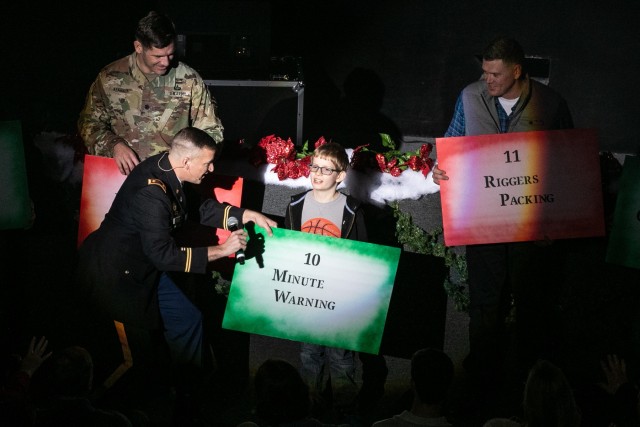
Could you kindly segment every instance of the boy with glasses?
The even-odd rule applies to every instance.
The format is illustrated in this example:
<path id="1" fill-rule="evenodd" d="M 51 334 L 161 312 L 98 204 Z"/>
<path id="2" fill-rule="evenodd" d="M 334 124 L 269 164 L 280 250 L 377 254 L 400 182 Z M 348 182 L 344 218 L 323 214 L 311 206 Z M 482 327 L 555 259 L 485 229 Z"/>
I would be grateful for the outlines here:
<path id="1" fill-rule="evenodd" d="M 361 241 L 368 241 L 361 202 L 350 195 L 346 195 L 337 190 L 338 185 L 346 179 L 346 171 L 349 165 L 349 158 L 344 148 L 338 143 L 330 142 L 316 148 L 311 159 L 310 172 L 311 190 L 291 197 L 285 216 L 285 228 L 339 238 L 344 238 Z M 337 415 L 348 415 L 357 406 L 362 410 L 362 397 L 382 396 L 387 369 L 383 356 L 359 354 L 364 367 L 363 378 L 376 379 L 376 392 L 372 393 L 368 388 L 373 382 L 367 384 L 367 390 L 362 389 L 359 396 L 355 380 L 356 364 L 354 351 L 306 343 L 302 343 L 300 355 L 303 375 L 314 397 L 319 397 L 323 394 L 325 362 L 325 357 L 329 358 L 329 373 L 332 396 L 332 403 Z"/>

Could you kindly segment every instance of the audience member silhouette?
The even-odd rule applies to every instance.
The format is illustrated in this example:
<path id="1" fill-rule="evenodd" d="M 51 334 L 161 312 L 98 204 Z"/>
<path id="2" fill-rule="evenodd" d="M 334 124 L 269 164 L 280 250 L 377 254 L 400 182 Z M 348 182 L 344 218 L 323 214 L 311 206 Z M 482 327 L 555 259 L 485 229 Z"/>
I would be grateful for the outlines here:
<path id="1" fill-rule="evenodd" d="M 261 426 L 290 426 L 304 427 L 336 426 L 336 424 L 325 424 L 311 416 L 311 401 L 308 387 L 295 367 L 287 361 L 279 359 L 268 359 L 259 366 L 254 378 L 256 423 Z M 250 422 L 242 425 L 251 425 Z M 347 423 L 340 426 L 348 426 Z"/>
<path id="2" fill-rule="evenodd" d="M 492 418 L 484 423 L 482 427 L 522 427 L 522 424 L 514 419 L 502 418 Z"/>
<path id="3" fill-rule="evenodd" d="M 32 336 L 27 350 L 23 357 L 16 354 L 7 355 L 7 359 L 3 363 L 3 375 L 0 390 L 0 419 L 3 426 L 16 426 L 31 425 L 35 417 L 35 408 L 32 404 L 29 393 L 32 377 L 46 359 L 50 357 L 52 353 L 47 351 L 48 342 L 46 338 L 42 337 L 38 340 Z"/>
<path id="4" fill-rule="evenodd" d="M 413 400 L 410 409 L 396 415 L 391 418 L 375 422 L 372 427 L 413 426 L 452 426 L 443 414 L 443 405 L 445 401 L 454 376 L 454 364 L 448 355 L 442 351 L 431 348 L 426 348 L 417 351 L 411 358 L 411 388 L 413 392 Z"/>
<path id="5" fill-rule="evenodd" d="M 73 346 L 56 353 L 51 359 L 43 378 L 42 398 L 38 402 L 37 418 L 34 425 L 38 427 L 55 427 L 65 425 L 86 426 L 132 427 L 134 424 L 121 412 L 114 410 L 108 410 L 97 408 L 90 399 L 93 379 L 93 364 L 92 357 L 86 349 L 78 346 Z M 136 425 L 146 425 L 142 422 Z"/>
<path id="6" fill-rule="evenodd" d="M 523 400 L 523 423 L 502 418 L 489 419 L 484 425 L 485 427 L 512 426 L 522 425 L 528 427 L 577 427 L 581 425 L 581 416 L 575 399 L 573 390 L 568 380 L 560 368 L 547 360 L 539 359 L 530 370 L 525 386 Z"/>
<path id="7" fill-rule="evenodd" d="M 580 425 L 580 414 L 574 396 L 572 388 L 562 370 L 552 363 L 545 360 L 538 360 L 531 369 L 525 386 L 523 406 L 525 423 L 528 427 L 546 427 L 550 426 L 567 427 L 575 427 Z"/>
<path id="8" fill-rule="evenodd" d="M 624 359 L 615 354 L 610 354 L 600 361 L 601 370 L 598 381 L 592 383 L 585 387 L 579 388 L 576 394 L 578 403 L 581 409 L 582 417 L 582 427 L 596 427 L 605 426 L 628 427 L 640 425 L 639 411 L 639 395 L 637 385 L 629 379 L 626 363 Z"/>

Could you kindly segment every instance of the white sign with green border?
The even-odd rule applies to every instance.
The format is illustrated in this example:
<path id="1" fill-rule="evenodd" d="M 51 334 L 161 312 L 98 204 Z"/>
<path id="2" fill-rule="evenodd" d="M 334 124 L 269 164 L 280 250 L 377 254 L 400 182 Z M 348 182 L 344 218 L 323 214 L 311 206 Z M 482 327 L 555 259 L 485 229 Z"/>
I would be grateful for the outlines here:
<path id="1" fill-rule="evenodd" d="M 324 236 L 278 228 L 273 228 L 273 236 L 268 236 L 264 230 L 256 226 L 254 235 L 249 240 L 250 247 L 254 239 L 264 245 L 263 253 L 254 257 L 248 249 L 246 262 L 235 266 L 227 304 L 222 324 L 223 328 L 268 336 L 377 354 L 380 347 L 400 255 L 399 248 Z"/>

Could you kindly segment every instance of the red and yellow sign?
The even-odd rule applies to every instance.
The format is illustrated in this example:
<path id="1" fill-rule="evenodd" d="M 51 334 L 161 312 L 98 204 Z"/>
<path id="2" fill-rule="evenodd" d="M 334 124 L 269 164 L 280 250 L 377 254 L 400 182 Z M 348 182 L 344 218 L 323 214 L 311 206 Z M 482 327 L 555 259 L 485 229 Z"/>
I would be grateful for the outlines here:
<path id="1" fill-rule="evenodd" d="M 445 245 L 450 246 L 476 244 L 601 236 L 605 234 L 601 180 L 597 136 L 595 130 L 558 130 L 460 137 L 436 138 L 436 144 L 439 168 L 445 170 L 450 180 L 440 182 Z"/>

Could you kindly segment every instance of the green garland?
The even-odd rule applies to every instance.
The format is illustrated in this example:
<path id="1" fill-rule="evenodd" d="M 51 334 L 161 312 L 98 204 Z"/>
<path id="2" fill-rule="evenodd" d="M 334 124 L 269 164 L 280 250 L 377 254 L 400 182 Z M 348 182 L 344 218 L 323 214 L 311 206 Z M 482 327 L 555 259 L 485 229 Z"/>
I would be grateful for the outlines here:
<path id="1" fill-rule="evenodd" d="M 411 215 L 401 211 L 398 202 L 394 202 L 389 204 L 393 210 L 396 221 L 396 236 L 399 243 L 404 245 L 410 250 L 417 253 L 439 257 L 444 259 L 445 264 L 449 269 L 444 281 L 444 287 L 447 294 L 452 299 L 457 310 L 462 311 L 467 311 L 469 306 L 469 296 L 467 286 L 467 270 L 466 257 L 440 242 L 443 231 L 440 227 L 430 232 L 426 232 L 414 224 Z M 455 273 L 456 281 L 452 280 L 452 268 Z"/>
<path id="2" fill-rule="evenodd" d="M 213 282 L 215 285 L 215 289 L 218 294 L 223 296 L 228 297 L 230 289 L 231 282 L 223 277 L 220 273 L 216 271 L 212 271 L 211 275 Z"/>

